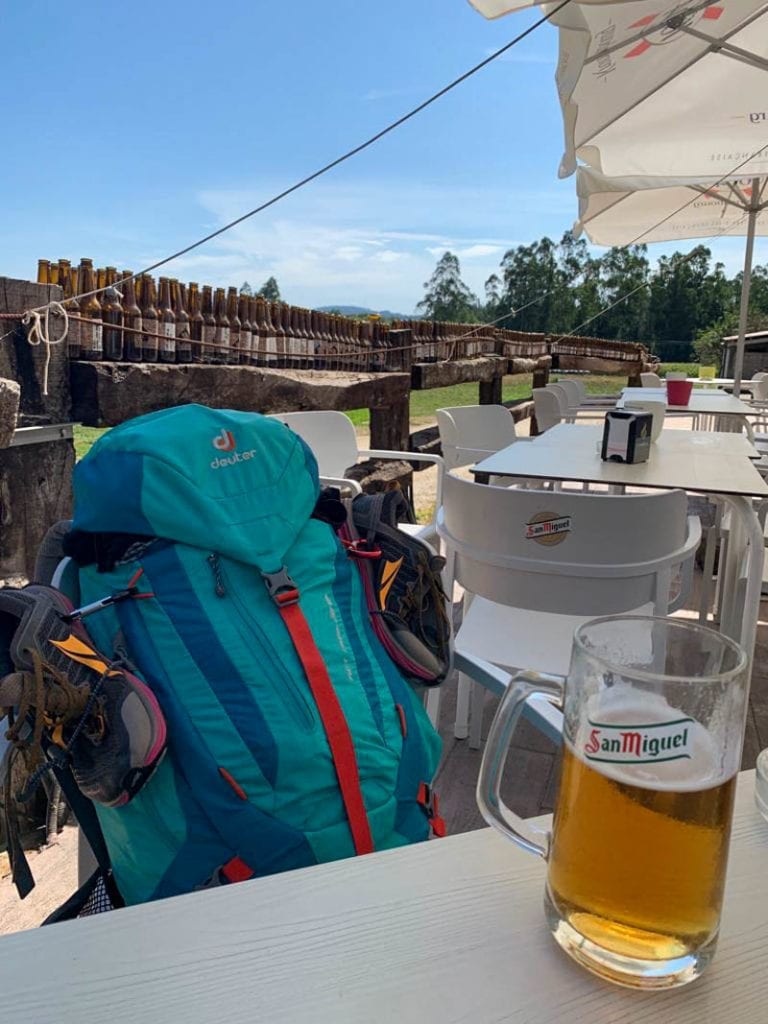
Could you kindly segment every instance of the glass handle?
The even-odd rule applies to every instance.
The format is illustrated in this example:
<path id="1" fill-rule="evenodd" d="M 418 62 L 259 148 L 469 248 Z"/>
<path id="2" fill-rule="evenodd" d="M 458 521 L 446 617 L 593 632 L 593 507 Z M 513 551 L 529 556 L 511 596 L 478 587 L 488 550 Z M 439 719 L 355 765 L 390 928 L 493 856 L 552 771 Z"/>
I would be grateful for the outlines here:
<path id="1" fill-rule="evenodd" d="M 480 769 L 477 791 L 477 800 L 481 812 L 488 823 L 527 851 L 537 853 L 547 860 L 550 843 L 550 832 L 529 823 L 515 814 L 504 804 L 500 794 L 501 780 L 511 740 L 516 729 L 525 704 L 531 697 L 541 697 L 561 708 L 565 682 L 563 678 L 529 671 L 519 671 L 513 675 L 497 711 L 491 727 Z"/>

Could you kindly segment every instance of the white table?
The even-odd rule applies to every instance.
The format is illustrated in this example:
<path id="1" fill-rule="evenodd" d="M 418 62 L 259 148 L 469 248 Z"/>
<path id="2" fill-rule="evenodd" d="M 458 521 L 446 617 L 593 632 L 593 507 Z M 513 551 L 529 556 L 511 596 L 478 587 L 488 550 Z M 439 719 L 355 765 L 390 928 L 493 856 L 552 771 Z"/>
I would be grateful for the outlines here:
<path id="1" fill-rule="evenodd" d="M 687 406 L 666 405 L 669 411 L 694 415 L 729 416 L 739 416 L 743 417 L 761 415 L 760 411 L 755 409 L 738 398 L 723 391 L 713 389 L 709 391 L 693 391 Z M 665 388 L 622 388 L 622 396 L 617 403 L 617 408 L 622 408 L 626 402 L 639 401 L 667 401 L 667 393 Z"/>
<path id="2" fill-rule="evenodd" d="M 763 531 L 749 498 L 768 498 L 768 486 L 750 461 L 751 445 L 741 434 L 665 429 L 652 447 L 648 462 L 634 465 L 602 461 L 598 451 L 603 427 L 572 424 L 559 424 L 526 444 L 518 442 L 493 454 L 471 468 L 471 472 L 500 476 L 665 489 L 678 488 L 720 497 L 734 512 L 732 551 L 739 551 L 749 543 L 749 555 L 744 596 L 744 613 L 737 621 L 720 624 L 723 631 L 740 641 L 750 657 L 753 653 L 762 584 L 764 553 Z M 723 578 L 727 595 L 734 593 L 740 570 L 736 560 L 730 558 Z"/>
<path id="3" fill-rule="evenodd" d="M 696 377 L 685 378 L 696 386 L 714 386 L 722 388 L 732 388 L 735 382 L 735 378 L 711 378 L 711 379 Z M 741 383 L 741 390 L 753 391 L 758 382 L 753 380 L 743 380 Z"/>
<path id="4" fill-rule="evenodd" d="M 275 876 L 11 936 L 0 939 L 0 976 L 4 1021 L 31 1024 L 399 1024 L 527 1024 L 765 1024 L 768 965 L 768 826 L 753 807 L 754 772 L 739 778 L 721 939 L 715 959 L 704 978 L 678 991 L 639 994 L 598 981 L 569 960 L 547 932 L 542 906 L 545 864 L 487 829 L 402 849 Z"/>

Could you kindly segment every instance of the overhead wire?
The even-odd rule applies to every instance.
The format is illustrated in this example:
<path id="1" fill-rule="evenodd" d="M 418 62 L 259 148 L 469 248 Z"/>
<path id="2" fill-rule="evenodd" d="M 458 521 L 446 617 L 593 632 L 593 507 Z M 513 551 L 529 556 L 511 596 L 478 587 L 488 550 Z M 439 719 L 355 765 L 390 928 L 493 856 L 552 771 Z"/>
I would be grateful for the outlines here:
<path id="1" fill-rule="evenodd" d="M 572 0 L 562 0 L 559 4 L 548 11 L 507 43 L 476 64 L 413 108 L 370 137 L 254 208 L 185 247 L 133 274 L 114 282 L 116 286 L 149 273 L 196 249 L 277 203 L 368 148 L 419 114 L 454 89 L 517 45 L 569 4 Z M 106 288 L 102 287 L 74 296 L 77 300 L 98 294 Z"/>

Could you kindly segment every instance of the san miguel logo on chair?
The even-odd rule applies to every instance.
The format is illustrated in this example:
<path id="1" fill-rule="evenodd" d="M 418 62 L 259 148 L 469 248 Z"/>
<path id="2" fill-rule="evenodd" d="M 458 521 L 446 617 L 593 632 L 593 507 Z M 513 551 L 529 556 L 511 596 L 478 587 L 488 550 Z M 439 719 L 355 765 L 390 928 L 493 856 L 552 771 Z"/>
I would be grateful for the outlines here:
<path id="1" fill-rule="evenodd" d="M 544 546 L 551 546 L 561 543 L 571 530 L 571 516 L 557 513 L 544 511 L 533 516 L 526 524 L 526 539 L 533 540 Z"/>
<path id="2" fill-rule="evenodd" d="M 220 451 L 224 451 L 228 452 L 234 450 L 236 446 L 236 442 L 232 432 L 222 428 L 221 432 L 212 440 L 213 447 Z"/>

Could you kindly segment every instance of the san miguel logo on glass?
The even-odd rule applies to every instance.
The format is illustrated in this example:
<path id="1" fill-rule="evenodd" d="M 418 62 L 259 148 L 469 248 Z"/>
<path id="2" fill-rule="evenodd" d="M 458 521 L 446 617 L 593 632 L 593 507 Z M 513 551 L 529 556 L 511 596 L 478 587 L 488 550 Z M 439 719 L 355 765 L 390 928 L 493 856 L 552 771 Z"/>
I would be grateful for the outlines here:
<path id="1" fill-rule="evenodd" d="M 594 76 L 605 79 L 618 68 L 617 60 L 633 59 L 640 57 L 654 46 L 666 45 L 680 38 L 699 21 L 717 21 L 723 13 L 725 6 L 721 3 L 704 4 L 696 0 L 685 0 L 670 7 L 645 15 L 625 28 L 630 38 L 616 41 L 618 26 L 612 19 L 602 30 L 595 33 L 596 53 L 589 61 L 595 63 Z M 629 46 L 625 52 L 618 52 Z"/>
<path id="2" fill-rule="evenodd" d="M 637 725 L 628 725 L 598 722 L 588 719 L 589 733 L 583 748 L 584 757 L 589 761 L 607 763 L 649 764 L 690 758 L 692 743 L 690 727 L 695 721 L 687 717 L 665 722 Z"/>

